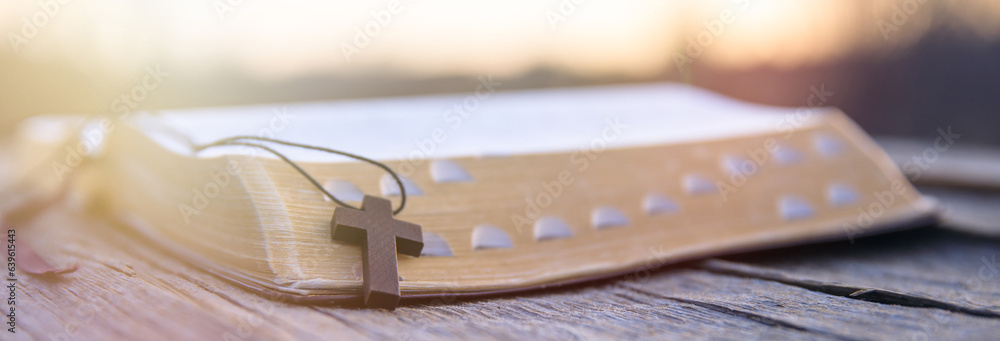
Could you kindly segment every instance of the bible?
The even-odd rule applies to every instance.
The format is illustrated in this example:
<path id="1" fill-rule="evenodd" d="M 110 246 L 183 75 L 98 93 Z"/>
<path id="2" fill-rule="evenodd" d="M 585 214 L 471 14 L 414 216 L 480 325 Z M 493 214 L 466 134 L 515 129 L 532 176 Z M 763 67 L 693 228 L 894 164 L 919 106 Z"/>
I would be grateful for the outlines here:
<path id="1" fill-rule="evenodd" d="M 395 218 L 422 226 L 422 247 L 418 256 L 397 253 L 398 289 L 403 299 L 505 293 L 638 273 L 668 264 L 702 257 L 824 241 L 845 240 L 924 224 L 935 219 L 934 203 L 920 195 L 878 145 L 845 115 L 834 108 L 783 108 L 746 103 L 686 85 L 648 84 L 595 87 L 179 110 L 129 114 L 125 120 L 79 125 L 80 117 L 37 117 L 24 122 L 23 145 L 53 145 L 52 135 L 76 134 L 85 145 L 93 129 L 105 133 L 88 148 L 69 148 L 61 154 L 86 152 L 93 161 L 74 186 L 104 207 L 104 213 L 188 261 L 242 286 L 307 302 L 357 300 L 364 284 L 361 245 L 334 239 L 331 218 L 337 206 L 290 165 L 256 147 L 232 146 L 194 152 L 191 146 L 235 135 L 252 135 L 339 149 L 384 162 L 400 175 L 407 197 L 406 209 Z M 277 146 L 277 150 L 297 163 L 335 197 L 359 206 L 367 195 L 389 199 L 398 206 L 401 189 L 388 173 L 371 165 L 331 155 Z M 40 168 L 56 177 L 67 161 L 59 157 Z"/>

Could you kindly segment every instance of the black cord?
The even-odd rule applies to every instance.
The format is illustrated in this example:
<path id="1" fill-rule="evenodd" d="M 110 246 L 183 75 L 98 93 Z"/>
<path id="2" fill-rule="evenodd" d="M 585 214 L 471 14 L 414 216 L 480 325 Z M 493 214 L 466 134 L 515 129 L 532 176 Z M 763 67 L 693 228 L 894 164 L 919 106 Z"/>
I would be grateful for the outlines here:
<path id="1" fill-rule="evenodd" d="M 324 188 L 318 181 L 296 163 L 281 153 L 267 146 L 261 144 L 243 141 L 241 140 L 250 140 L 261 141 L 280 144 L 288 146 L 321 151 L 344 156 L 363 161 L 381 168 L 390 174 L 394 179 L 399 187 L 401 196 L 401 201 L 399 207 L 392 212 L 395 215 L 399 214 L 405 207 L 407 197 L 405 188 L 401 179 L 398 174 L 385 164 L 359 155 L 327 148 L 307 145 L 298 143 L 284 141 L 262 137 L 250 136 L 237 136 L 223 139 L 207 144 L 193 146 L 194 151 L 197 152 L 213 147 L 220 146 L 230 146 L 241 145 L 259 148 L 267 151 L 280 158 L 294 168 L 329 198 L 339 205 L 350 208 L 359 209 L 338 199 Z"/>

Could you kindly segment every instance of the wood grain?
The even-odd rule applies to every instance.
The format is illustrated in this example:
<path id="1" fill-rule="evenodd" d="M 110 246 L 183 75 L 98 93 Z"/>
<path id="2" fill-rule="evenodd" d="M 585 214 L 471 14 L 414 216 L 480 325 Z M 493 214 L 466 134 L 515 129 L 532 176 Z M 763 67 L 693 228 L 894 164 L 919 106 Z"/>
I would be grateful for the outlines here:
<path id="1" fill-rule="evenodd" d="M 1000 245 L 994 242 L 976 243 L 967 254 L 969 237 L 941 230 L 904 238 L 900 246 L 886 249 L 882 243 L 859 243 L 843 251 L 831 246 L 807 252 L 790 250 L 744 255 L 746 263 L 723 261 L 690 264 L 621 278 L 567 288 L 496 298 L 474 300 L 447 298 L 403 306 L 394 311 L 370 310 L 351 307 L 296 305 L 248 292 L 173 258 L 131 234 L 127 228 L 69 212 L 58 211 L 46 214 L 29 228 L 30 236 L 60 236 L 32 241 L 58 264 L 79 263 L 79 271 L 59 278 L 25 277 L 21 301 L 25 306 L 17 339 L 67 339 L 104 340 L 149 335 L 154 339 L 228 338 L 238 340 L 365 338 L 443 339 L 448 338 L 538 338 L 627 339 L 709 337 L 726 339 L 771 338 L 860 339 L 907 338 L 946 339 L 950 338 L 987 339 L 1000 325 L 1000 319 L 947 309 L 914 307 L 831 294 L 755 274 L 722 271 L 718 263 L 781 271 L 798 280 L 834 281 L 871 288 L 901 291 L 978 308 L 995 309 L 1000 275 L 986 282 L 979 291 L 958 292 L 963 278 L 978 275 L 974 264 L 981 255 L 1000 252 Z M 937 278 L 915 266 L 933 257 L 931 252 L 908 261 L 908 252 L 923 248 L 948 252 L 936 263 L 955 270 Z M 858 272 L 803 271 L 796 263 L 816 264 L 819 269 L 859 268 Z M 880 272 L 909 274 L 910 280 L 896 280 L 875 275 Z M 789 251 L 799 258 L 791 265 L 778 261 L 787 257 Z M 882 237 L 889 243 L 894 235 Z M 953 240 L 938 243 L 945 236 Z M 900 259 L 887 263 L 883 258 Z"/>
<path id="2" fill-rule="evenodd" d="M 1000 265 L 997 251 L 1000 247 L 1000 241 L 981 238 L 938 228 L 905 232 L 859 240 L 856 244 L 832 243 L 729 258 L 755 266 L 747 266 L 719 261 L 707 262 L 700 265 L 704 269 L 743 276 L 769 279 L 834 294 L 845 293 L 859 296 L 861 290 L 877 289 L 886 291 L 881 293 L 866 293 L 882 295 L 885 301 L 894 293 L 909 295 L 897 299 L 910 301 L 914 305 L 948 305 L 948 309 L 981 316 L 1000 317 Z M 894 304 L 911 304 L 900 301 Z"/>

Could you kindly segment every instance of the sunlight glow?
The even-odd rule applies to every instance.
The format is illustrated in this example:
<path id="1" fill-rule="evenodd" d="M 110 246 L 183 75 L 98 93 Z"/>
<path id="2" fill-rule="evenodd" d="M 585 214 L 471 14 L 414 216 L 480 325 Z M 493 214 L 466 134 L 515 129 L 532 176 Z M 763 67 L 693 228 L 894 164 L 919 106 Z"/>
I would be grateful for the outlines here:
<path id="1" fill-rule="evenodd" d="M 721 67 L 745 68 L 763 65 L 786 67 L 818 62 L 862 51 L 891 49 L 913 43 L 928 29 L 936 16 L 946 13 L 960 20 L 959 25 L 988 40 L 1000 37 L 1000 5 L 994 0 L 951 2 L 944 1 L 890 0 L 717 0 L 695 1 L 671 0 L 512 0 L 495 2 L 458 0 L 319 1 L 315 0 L 182 0 L 162 1 L 94 0 L 85 2 L 69 1 L 51 15 L 38 2 L 10 1 L 0 3 L 0 31 L 8 39 L 1 49 L 17 49 L 18 57 L 40 60 L 64 58 L 80 65 L 93 65 L 126 73 L 157 61 L 195 73 L 229 69 L 263 79 L 285 79 L 318 74 L 362 74 L 402 72 L 422 76 L 440 76 L 477 74 L 514 75 L 543 67 L 587 75 L 651 75 L 675 69 L 672 55 L 683 51 L 722 11 L 730 10 L 735 21 L 725 25 L 697 61 Z M 877 23 L 901 18 L 897 12 L 908 2 L 922 3 L 887 35 Z M 49 19 L 22 45 L 11 36 L 24 37 L 25 24 L 42 13 Z"/>

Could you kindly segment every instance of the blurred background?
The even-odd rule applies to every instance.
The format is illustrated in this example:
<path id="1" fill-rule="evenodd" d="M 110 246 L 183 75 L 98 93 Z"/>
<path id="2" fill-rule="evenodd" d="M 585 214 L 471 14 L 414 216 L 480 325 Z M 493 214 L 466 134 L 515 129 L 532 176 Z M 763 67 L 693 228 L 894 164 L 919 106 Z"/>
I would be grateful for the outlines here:
<path id="1" fill-rule="evenodd" d="M 826 105 L 840 107 L 874 135 L 933 138 L 937 128 L 951 126 L 966 141 L 1000 146 L 1000 0 L 689 0 L 509 0 L 503 1 L 411 0 L 318 1 L 314 0 L 2 0 L 0 8 L 0 94 L 0 135 L 9 134 L 17 122 L 31 115 L 50 113 L 109 113 L 125 105 L 133 109 L 159 109 L 474 91 L 480 75 L 504 82 L 500 90 L 664 81 L 686 82 L 744 100 L 796 107 L 805 105 L 810 93 L 828 93 Z"/>

